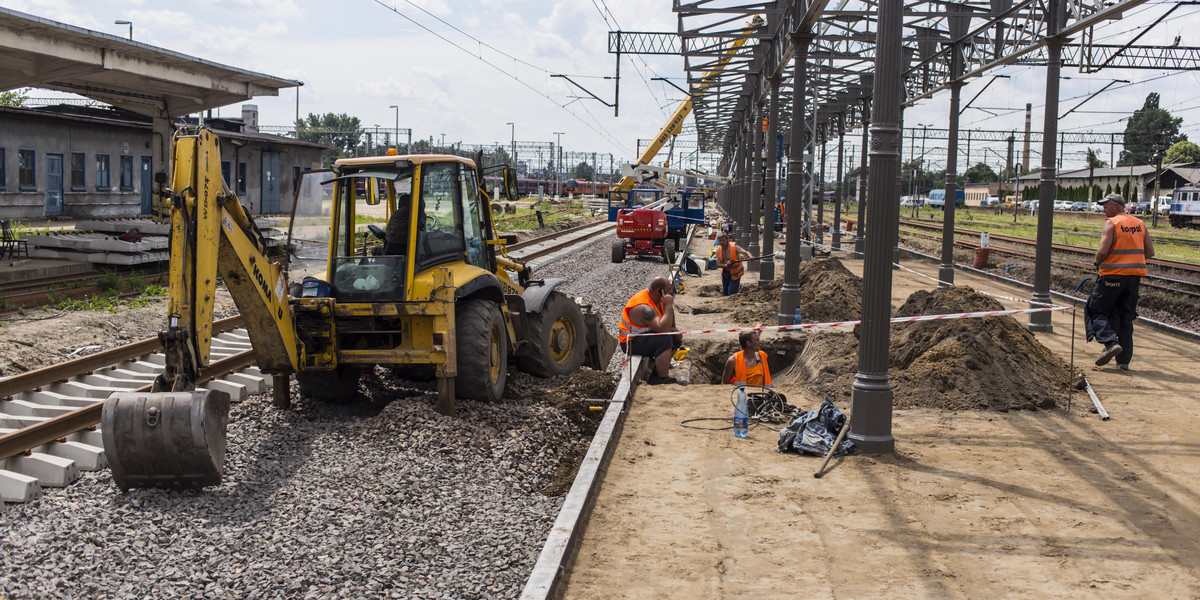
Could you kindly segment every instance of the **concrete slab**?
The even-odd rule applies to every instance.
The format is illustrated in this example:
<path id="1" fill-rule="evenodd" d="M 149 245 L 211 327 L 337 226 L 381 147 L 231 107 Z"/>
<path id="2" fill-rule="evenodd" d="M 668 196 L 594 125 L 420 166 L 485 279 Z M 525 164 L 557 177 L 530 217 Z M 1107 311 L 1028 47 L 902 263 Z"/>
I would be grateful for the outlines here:
<path id="1" fill-rule="evenodd" d="M 0 402 L 0 413 L 17 416 L 34 417 L 41 417 L 45 418 L 54 417 L 75 410 L 75 407 L 52 406 L 40 404 L 24 400 L 14 399 Z"/>
<path id="2" fill-rule="evenodd" d="M 94 428 L 81 430 L 67 435 L 67 440 L 81 443 L 92 447 L 103 448 L 102 434 L 100 430 Z"/>
<path id="3" fill-rule="evenodd" d="M 37 478 L 8 470 L 0 470 L 0 500 L 5 502 L 22 503 L 36 500 L 42 498 L 42 490 Z"/>
<path id="4" fill-rule="evenodd" d="M 123 392 L 133 388 L 100 386 L 76 381 L 67 381 L 50 384 L 42 387 L 42 391 L 46 391 L 66 395 L 87 398 L 92 398 L 102 400 L 109 397 L 113 392 Z"/>
<path id="5" fill-rule="evenodd" d="M 248 396 L 248 392 L 246 386 L 235 382 L 218 379 L 206 382 L 199 388 L 220 391 L 224 391 L 229 394 L 231 402 L 243 402 Z"/>
<path id="6" fill-rule="evenodd" d="M 100 400 L 95 398 L 85 397 L 46 391 L 26 391 L 15 396 L 16 399 L 22 400 L 38 404 L 72 408 L 78 408 L 91 405 Z"/>
<path id="7" fill-rule="evenodd" d="M 264 379 L 241 373 L 231 373 L 221 379 L 244 386 L 249 394 L 261 394 L 266 386 Z"/>
<path id="8" fill-rule="evenodd" d="M 136 253 L 167 249 L 169 239 L 165 236 L 144 236 L 137 242 L 124 241 L 115 236 L 102 233 L 65 231 L 56 233 L 29 236 L 25 238 L 31 246 L 36 246 L 40 248 L 54 248 L 70 249 L 93 252 L 99 251 L 112 252 Z"/>
<path id="9" fill-rule="evenodd" d="M 24 281 L 30 279 L 75 274 L 90 273 L 94 271 L 93 266 L 81 257 L 71 261 L 56 260 L 52 258 L 38 258 L 32 256 L 28 259 L 12 259 L 6 258 L 0 262 L 0 283 L 12 281 Z"/>
<path id="10" fill-rule="evenodd" d="M 39 452 L 34 452 L 27 456 L 19 455 L 8 459 L 5 469 L 36 478 L 39 484 L 44 487 L 64 487 L 79 479 L 79 469 L 74 460 Z"/>
<path id="11" fill-rule="evenodd" d="M 87 255 L 87 260 L 94 264 L 103 264 L 127 266 L 169 261 L 169 253 L 165 251 L 152 251 L 135 254 L 127 254 L 116 252 L 106 252 L 92 253 Z"/>
<path id="12" fill-rule="evenodd" d="M 4 414 L 0 413 L 0 428 L 18 429 L 44 421 L 45 417 L 39 417 Z"/>
<path id="13" fill-rule="evenodd" d="M 77 221 L 75 225 L 77 230 L 115 233 L 122 234 L 132 229 L 136 228 L 141 235 L 169 235 L 170 229 L 170 223 L 158 223 L 150 219 L 129 219 L 91 219 Z"/>

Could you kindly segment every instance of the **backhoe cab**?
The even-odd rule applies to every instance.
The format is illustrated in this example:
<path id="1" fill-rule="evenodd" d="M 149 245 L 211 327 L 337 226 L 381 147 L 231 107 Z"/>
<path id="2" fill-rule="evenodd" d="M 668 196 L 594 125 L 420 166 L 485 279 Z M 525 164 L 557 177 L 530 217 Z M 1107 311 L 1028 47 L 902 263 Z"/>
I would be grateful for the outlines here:
<path id="1" fill-rule="evenodd" d="M 496 234 L 482 170 L 476 161 L 452 155 L 395 155 L 338 160 L 330 173 L 306 173 L 305 177 L 322 177 L 321 186 L 298 184 L 297 190 L 324 189 L 329 218 L 329 247 L 324 279 L 313 277 L 288 285 L 286 268 L 268 260 L 261 234 L 221 178 L 218 139 L 204 129 L 193 135 L 177 135 L 174 144 L 171 281 L 168 329 L 162 333 L 168 368 L 151 393 L 114 394 L 105 404 L 101 427 L 115 482 L 122 488 L 178 485 L 198 487 L 220 483 L 229 397 L 217 391 L 195 391 L 196 374 L 209 363 L 208 348 L 216 275 L 222 276 L 246 323 L 260 370 L 279 376 L 295 373 L 302 395 L 343 402 L 356 394 L 361 370 L 381 364 L 405 379 L 437 379 L 439 413 L 454 414 L 455 397 L 491 401 L 502 397 L 510 364 L 543 378 L 575 372 L 582 364 L 604 370 L 616 346 L 596 313 L 556 289 L 565 279 L 532 280 L 528 267 L 508 257 L 505 247 L 514 238 Z M 516 199 L 515 170 L 503 167 L 503 196 Z M 356 225 L 363 214 L 386 215 L 386 227 Z M 277 392 L 277 404 L 286 406 L 286 396 Z"/>

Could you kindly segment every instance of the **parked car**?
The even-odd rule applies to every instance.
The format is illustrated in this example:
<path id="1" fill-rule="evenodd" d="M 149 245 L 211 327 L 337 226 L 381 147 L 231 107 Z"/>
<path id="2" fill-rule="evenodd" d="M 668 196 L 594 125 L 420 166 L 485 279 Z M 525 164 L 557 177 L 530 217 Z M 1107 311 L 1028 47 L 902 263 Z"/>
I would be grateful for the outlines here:
<path id="1" fill-rule="evenodd" d="M 1088 210 L 1092 212 L 1102 212 L 1103 208 L 1098 202 L 1093 202 L 1089 204 Z"/>
<path id="2" fill-rule="evenodd" d="M 1076 201 L 1071 203 L 1070 210 L 1075 211 L 1081 212 L 1087 210 L 1087 202 Z"/>
<path id="3" fill-rule="evenodd" d="M 900 204 L 903 207 L 910 207 L 914 206 L 914 200 L 909 196 L 902 196 Z"/>
<path id="4" fill-rule="evenodd" d="M 998 196 L 989 196 L 981 201 L 981 207 L 993 207 L 999 205 L 1000 202 Z"/>
<path id="5" fill-rule="evenodd" d="M 1064 210 L 1062 211 L 1071 210 L 1071 202 L 1063 200 L 1055 200 L 1053 205 L 1053 209 L 1057 211 Z"/>

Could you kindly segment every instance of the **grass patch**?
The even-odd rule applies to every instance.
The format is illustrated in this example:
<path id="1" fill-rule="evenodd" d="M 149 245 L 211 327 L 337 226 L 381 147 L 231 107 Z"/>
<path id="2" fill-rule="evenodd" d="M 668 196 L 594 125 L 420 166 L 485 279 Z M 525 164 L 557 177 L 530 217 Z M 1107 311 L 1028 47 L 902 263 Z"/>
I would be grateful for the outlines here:
<path id="1" fill-rule="evenodd" d="M 540 229 L 536 211 L 532 209 L 521 209 L 495 218 L 495 224 L 497 231 L 502 233 L 514 231 L 525 231 Z M 580 205 L 571 206 L 567 205 L 560 205 L 553 211 L 542 210 L 542 221 L 548 228 L 558 224 L 569 222 L 576 219 L 589 216 L 584 208 Z"/>

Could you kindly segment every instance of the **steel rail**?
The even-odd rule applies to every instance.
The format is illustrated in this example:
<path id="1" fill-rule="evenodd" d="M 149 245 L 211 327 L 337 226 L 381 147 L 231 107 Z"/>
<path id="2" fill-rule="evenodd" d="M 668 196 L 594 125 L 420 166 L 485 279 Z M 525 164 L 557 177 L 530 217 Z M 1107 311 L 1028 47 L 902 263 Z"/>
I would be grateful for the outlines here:
<path id="1" fill-rule="evenodd" d="M 1195 273 L 1200 273 L 1200 265 L 1164 259 L 1151 258 L 1147 260 L 1147 264 Z M 1095 255 L 1096 250 L 1089 248 L 1056 243 L 1052 245 L 1053 249 L 1071 253 Z M 1025 244 L 1033 244 L 1035 240 L 1000 234 L 989 234 L 990 239 Z M 941 231 L 942 225 L 902 219 L 901 224 Z M 959 233 L 978 236 L 983 231 L 966 229 L 955 227 L 956 238 Z"/>
<path id="2" fill-rule="evenodd" d="M 61 363 L 0 379 L 0 399 L 11 399 L 16 394 L 56 382 L 65 380 L 74 375 L 86 373 L 154 352 L 161 349 L 161 343 L 157 337 L 150 337 L 128 344 Z M 236 315 L 213 322 L 213 335 L 242 327 L 243 320 L 241 315 Z"/>
<path id="3" fill-rule="evenodd" d="M 581 231 L 577 228 L 573 228 L 569 233 L 581 233 L 583 234 L 572 238 L 564 232 L 549 239 L 541 238 L 535 242 L 540 243 L 554 242 L 553 240 L 562 237 L 569 237 L 569 238 L 542 248 L 534 249 L 527 253 L 523 252 L 518 256 L 511 257 L 523 261 L 530 261 L 572 246 L 584 241 L 607 234 L 615 229 L 616 223 L 601 222 L 591 224 L 585 227 L 593 227 L 595 231 L 587 232 Z M 525 249 L 533 246 L 535 241 L 531 241 L 530 245 L 520 248 Z"/>
<path id="4" fill-rule="evenodd" d="M 100 421 L 103 404 L 103 400 L 98 400 L 93 404 L 18 430 L 0 437 L 0 461 L 17 455 L 44 444 L 60 440 L 67 435 L 93 425 Z M 217 361 L 202 369 L 197 383 L 213 379 L 253 364 L 255 360 L 255 350 L 246 350 Z M 151 384 L 146 385 L 131 391 L 144 392 L 150 391 Z"/>

